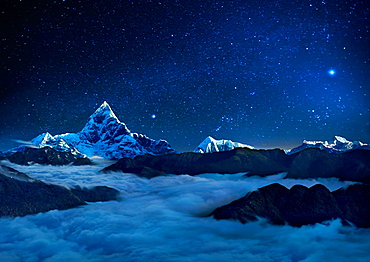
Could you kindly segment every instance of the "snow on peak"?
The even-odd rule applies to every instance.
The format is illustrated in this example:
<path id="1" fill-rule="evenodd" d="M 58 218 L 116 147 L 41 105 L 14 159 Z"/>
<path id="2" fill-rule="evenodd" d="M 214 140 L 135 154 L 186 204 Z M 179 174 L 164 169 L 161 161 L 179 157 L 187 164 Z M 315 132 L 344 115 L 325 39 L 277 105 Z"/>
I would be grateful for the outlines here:
<path id="1" fill-rule="evenodd" d="M 217 144 L 217 140 L 212 137 L 213 136 L 209 136 L 207 137 L 206 137 L 198 147 L 200 147 L 202 145 Z"/>
<path id="2" fill-rule="evenodd" d="M 105 101 L 104 101 L 100 107 L 94 112 L 92 116 L 97 115 L 103 115 L 107 117 L 111 117 L 117 119 L 118 121 L 118 119 L 111 108 L 109 104 Z"/>
<path id="3" fill-rule="evenodd" d="M 293 154 L 301 151 L 308 148 L 318 148 L 322 150 L 324 150 L 332 154 L 336 154 L 341 153 L 352 151 L 356 149 L 363 149 L 370 150 L 370 145 L 363 143 L 359 141 L 350 141 L 345 138 L 341 136 L 334 136 L 333 140 L 327 141 L 310 141 L 304 140 L 302 145 L 297 147 L 290 150 L 288 150 L 284 151 L 288 154 Z"/>
<path id="4" fill-rule="evenodd" d="M 254 149 L 254 147 L 240 143 L 231 141 L 232 140 L 217 140 L 210 136 L 208 136 L 204 141 L 200 143 L 196 149 L 192 152 L 201 153 L 210 153 L 224 151 L 228 151 L 232 150 L 236 148 L 245 148 Z"/>
<path id="5" fill-rule="evenodd" d="M 89 117 L 87 125 L 90 123 L 88 122 L 94 122 L 97 124 L 101 124 L 105 122 L 110 121 L 120 123 L 124 125 L 124 124 L 120 122 L 109 105 L 105 100 L 102 105 L 97 109 L 96 109 L 94 113 Z"/>

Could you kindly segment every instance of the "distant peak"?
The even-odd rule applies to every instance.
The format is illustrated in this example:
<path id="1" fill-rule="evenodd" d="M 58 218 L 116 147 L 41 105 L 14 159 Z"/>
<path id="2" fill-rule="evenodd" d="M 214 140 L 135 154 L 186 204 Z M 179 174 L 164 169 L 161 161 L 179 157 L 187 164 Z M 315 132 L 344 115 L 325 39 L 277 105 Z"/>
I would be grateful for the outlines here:
<path id="1" fill-rule="evenodd" d="M 288 154 L 293 154 L 301 151 L 307 148 L 318 148 L 322 150 L 326 150 L 328 152 L 332 154 L 337 154 L 352 151 L 357 149 L 361 149 L 370 150 L 370 146 L 367 144 L 363 143 L 360 141 L 350 141 L 345 138 L 341 136 L 335 135 L 332 140 L 328 141 L 312 141 L 304 140 L 302 145 L 292 149 L 284 151 Z"/>
<path id="2" fill-rule="evenodd" d="M 212 136 L 208 136 L 202 141 L 194 151 L 194 152 L 201 153 L 208 153 L 224 151 L 229 151 L 234 149 L 235 148 L 246 148 L 255 149 L 251 146 L 247 145 L 237 142 L 233 142 L 232 140 L 227 140 L 223 139 L 219 140 L 214 139 Z"/>

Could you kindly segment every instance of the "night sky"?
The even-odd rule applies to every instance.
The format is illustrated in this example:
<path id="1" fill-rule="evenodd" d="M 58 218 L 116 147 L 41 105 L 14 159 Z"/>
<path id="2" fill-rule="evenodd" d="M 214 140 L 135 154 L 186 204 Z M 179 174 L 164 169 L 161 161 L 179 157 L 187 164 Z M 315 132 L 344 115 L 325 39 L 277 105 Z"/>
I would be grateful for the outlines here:
<path id="1" fill-rule="evenodd" d="M 299 0 L 292 1 L 274 0 L 244 1 L 191 1 L 187 0 L 151 1 L 86 0 L 10 1 L 1 4 L 1 29 L 0 151 L 17 145 L 13 140 L 28 140 L 46 131 L 55 134 L 80 131 L 96 108 L 106 100 L 111 106 L 119 119 L 127 125 L 131 131 L 145 134 L 154 139 L 166 139 L 177 151 L 191 151 L 209 134 L 217 139 L 229 139 L 262 148 L 289 148 L 299 145 L 304 140 L 329 140 L 335 135 L 370 143 L 370 66 L 369 1 Z"/>

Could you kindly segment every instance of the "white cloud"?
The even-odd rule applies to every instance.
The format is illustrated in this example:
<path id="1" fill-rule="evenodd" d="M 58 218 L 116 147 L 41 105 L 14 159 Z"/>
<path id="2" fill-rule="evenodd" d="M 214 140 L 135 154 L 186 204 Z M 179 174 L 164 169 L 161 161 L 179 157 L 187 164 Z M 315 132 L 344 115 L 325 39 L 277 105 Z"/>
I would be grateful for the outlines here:
<path id="1" fill-rule="evenodd" d="M 363 261 L 367 261 L 370 256 L 370 230 L 342 227 L 339 221 L 333 221 L 325 225 L 320 224 L 298 228 L 287 226 L 272 226 L 262 222 L 251 223 L 243 225 L 239 222 L 226 220 L 218 221 L 205 216 L 216 207 L 230 202 L 259 187 L 276 182 L 280 182 L 289 187 L 297 183 L 309 186 L 319 182 L 329 186 L 334 190 L 348 183 L 335 180 L 282 180 L 284 174 L 262 178 L 258 177 L 244 178 L 243 174 L 229 175 L 207 174 L 194 177 L 185 175 L 177 176 L 159 177 L 149 180 L 130 174 L 115 173 L 101 174 L 97 172 L 102 166 L 78 167 L 29 166 L 25 167 L 11 165 L 16 169 L 43 181 L 70 186 L 77 185 L 86 186 L 105 185 L 120 189 L 124 200 L 90 204 L 79 208 L 62 211 L 52 211 L 15 219 L 4 218 L 0 219 L 2 227 L 0 231 L 0 261 L 184 261 Z"/>

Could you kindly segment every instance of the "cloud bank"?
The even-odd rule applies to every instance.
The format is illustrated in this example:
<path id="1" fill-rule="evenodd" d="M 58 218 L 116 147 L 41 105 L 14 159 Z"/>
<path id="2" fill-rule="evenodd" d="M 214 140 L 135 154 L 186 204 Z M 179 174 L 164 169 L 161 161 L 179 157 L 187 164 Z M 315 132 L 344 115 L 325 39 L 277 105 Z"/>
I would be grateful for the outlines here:
<path id="1" fill-rule="evenodd" d="M 227 175 L 209 174 L 193 177 L 187 175 L 160 177 L 149 180 L 130 174 L 117 173 L 99 174 L 98 172 L 106 162 L 99 165 L 87 167 L 19 166 L 11 164 L 12 167 L 37 179 L 66 186 L 89 186 L 104 185 L 113 187 L 121 191 L 123 200 L 91 204 L 79 208 L 62 211 L 54 211 L 18 218 L 2 218 L 0 234 L 0 261 L 198 261 L 345 261 L 368 261 L 370 254 L 370 230 L 344 227 L 337 220 L 322 224 L 297 228 L 286 226 L 273 226 L 261 221 L 243 225 L 235 221 L 218 221 L 206 216 L 215 208 L 228 203 L 243 196 L 248 192 L 264 185 L 279 182 L 288 187 L 298 184 L 309 186 L 319 183 L 329 186 L 330 191 L 349 184 L 334 179 L 316 180 L 282 180 L 283 174 L 263 178 L 257 177 L 244 178 L 243 174 Z"/>

